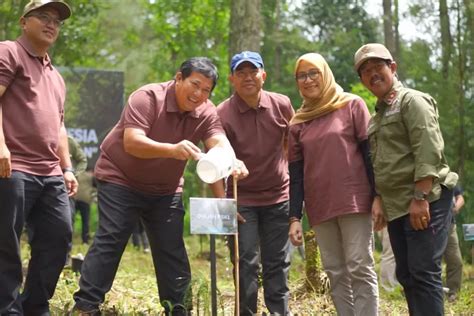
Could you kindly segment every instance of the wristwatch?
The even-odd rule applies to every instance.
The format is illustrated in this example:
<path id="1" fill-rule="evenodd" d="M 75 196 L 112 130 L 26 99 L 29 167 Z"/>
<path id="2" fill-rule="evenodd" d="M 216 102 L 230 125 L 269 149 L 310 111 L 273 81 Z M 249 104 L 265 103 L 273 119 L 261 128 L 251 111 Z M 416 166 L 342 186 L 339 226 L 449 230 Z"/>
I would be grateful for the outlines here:
<path id="1" fill-rule="evenodd" d="M 75 174 L 75 169 L 72 167 L 67 167 L 62 169 L 63 174 L 67 172 L 71 172 L 71 173 Z"/>
<path id="2" fill-rule="evenodd" d="M 414 200 L 421 201 L 427 200 L 428 195 L 429 194 L 419 190 L 415 190 L 413 196 Z"/>

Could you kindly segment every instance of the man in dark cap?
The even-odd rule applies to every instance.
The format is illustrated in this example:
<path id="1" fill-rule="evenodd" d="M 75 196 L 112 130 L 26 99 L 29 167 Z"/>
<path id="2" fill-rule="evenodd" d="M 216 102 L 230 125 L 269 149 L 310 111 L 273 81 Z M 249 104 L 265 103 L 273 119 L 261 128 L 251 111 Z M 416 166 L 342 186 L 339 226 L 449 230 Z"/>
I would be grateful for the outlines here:
<path id="1" fill-rule="evenodd" d="M 444 144 L 438 120 L 438 112 L 436 101 L 427 94 L 404 87 L 398 80 L 396 75 L 397 65 L 386 47 L 377 43 L 363 45 L 355 54 L 354 64 L 361 81 L 377 98 L 376 113 L 369 123 L 368 131 L 371 155 L 375 179 L 376 196 L 373 203 L 372 210 L 375 230 L 380 230 L 388 223 L 388 233 L 395 258 L 397 279 L 403 287 L 408 305 L 410 315 L 444 315 L 441 273 L 441 259 L 446 246 L 451 216 L 452 190 L 457 181 L 457 174 L 451 172 L 444 155 Z"/>
<path id="2" fill-rule="evenodd" d="M 60 74 L 52 65 L 47 51 L 57 40 L 62 22 L 72 14 L 68 5 L 60 1 L 35 0 L 28 3 L 19 21 L 22 33 L 17 40 L 0 42 L 0 257 L 0 314 L 37 315 L 49 315 L 49 307 L 48 300 L 52 297 L 60 274 L 65 262 L 68 246 L 71 239 L 71 219 L 69 211 L 68 194 L 73 195 L 77 190 L 77 182 L 74 175 L 69 155 L 67 136 L 64 121 L 65 84 Z M 31 250 L 31 257 L 22 294 L 19 293 L 22 283 L 22 262 L 20 254 L 20 236 L 25 223 L 28 227 Z"/>

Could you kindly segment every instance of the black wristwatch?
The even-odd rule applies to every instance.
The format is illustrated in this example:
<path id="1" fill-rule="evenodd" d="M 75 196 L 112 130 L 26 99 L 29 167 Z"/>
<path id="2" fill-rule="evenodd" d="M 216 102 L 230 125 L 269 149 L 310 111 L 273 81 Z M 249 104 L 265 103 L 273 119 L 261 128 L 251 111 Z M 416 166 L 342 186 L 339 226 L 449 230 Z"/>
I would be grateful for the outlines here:
<path id="1" fill-rule="evenodd" d="M 67 172 L 71 172 L 71 173 L 75 174 L 75 169 L 72 167 L 67 167 L 62 169 L 63 174 Z"/>
<path id="2" fill-rule="evenodd" d="M 429 194 L 422 191 L 416 190 L 415 189 L 413 196 L 414 200 L 421 201 L 427 200 L 428 195 Z"/>

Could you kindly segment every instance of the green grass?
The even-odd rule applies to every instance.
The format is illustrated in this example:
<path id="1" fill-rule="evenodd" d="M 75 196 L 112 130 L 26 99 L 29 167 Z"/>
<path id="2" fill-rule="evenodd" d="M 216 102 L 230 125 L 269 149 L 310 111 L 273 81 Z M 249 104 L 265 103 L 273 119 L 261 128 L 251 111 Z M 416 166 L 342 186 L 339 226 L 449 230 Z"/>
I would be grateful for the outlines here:
<path id="1" fill-rule="evenodd" d="M 107 294 L 106 299 L 102 307 L 106 315 L 158 315 L 162 310 L 159 300 L 154 271 L 150 254 L 137 250 L 129 244 L 124 254 L 111 291 Z M 208 237 L 189 236 L 185 238 L 192 268 L 193 282 L 192 282 L 194 315 L 210 315 L 211 298 L 210 293 L 210 268 L 208 244 Z M 291 293 L 290 309 L 296 315 L 334 315 L 335 311 L 329 295 L 321 295 L 306 293 L 295 295 L 304 283 L 304 263 L 295 251 L 293 258 L 289 282 Z M 228 250 L 222 237 L 216 237 L 217 261 L 218 315 L 233 315 L 234 303 L 234 291 L 232 273 L 232 266 L 228 254 Z M 73 272 L 69 268 L 65 268 L 61 276 L 54 296 L 51 301 L 53 315 L 63 315 L 72 308 L 74 303 L 72 295 L 78 288 L 79 275 Z M 474 269 L 472 265 L 465 264 L 464 271 L 464 279 L 459 299 L 454 303 L 446 302 L 445 307 L 446 315 L 474 315 Z M 391 293 L 380 289 L 380 315 L 408 315 L 404 298 L 400 288 Z M 72 254 L 86 253 L 88 246 L 80 244 L 79 231 L 77 229 Z M 27 264 L 28 248 L 23 242 L 24 263 Z M 259 313 L 265 311 L 262 300 L 262 292 L 259 296 Z M 378 270 L 379 253 L 375 254 Z"/>

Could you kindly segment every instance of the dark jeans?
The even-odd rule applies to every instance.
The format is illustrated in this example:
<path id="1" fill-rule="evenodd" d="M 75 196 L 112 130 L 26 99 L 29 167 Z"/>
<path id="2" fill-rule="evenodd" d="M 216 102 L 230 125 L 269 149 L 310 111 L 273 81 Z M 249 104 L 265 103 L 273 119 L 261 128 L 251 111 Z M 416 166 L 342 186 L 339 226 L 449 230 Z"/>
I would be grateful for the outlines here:
<path id="1" fill-rule="evenodd" d="M 90 210 L 90 204 L 86 202 L 80 200 L 76 200 L 75 202 L 76 206 L 76 210 L 79 210 L 82 221 L 82 228 L 81 232 L 82 242 L 84 243 L 88 243 L 90 237 L 89 232 Z"/>
<path id="2" fill-rule="evenodd" d="M 80 290 L 73 295 L 78 309 L 86 311 L 97 309 L 104 300 L 105 294 L 110 290 L 118 268 L 121 257 L 128 241 L 139 220 L 143 220 L 150 244 L 153 258 L 160 299 L 165 310 L 169 309 L 169 303 L 175 310 L 172 315 L 184 315 L 187 304 L 187 296 L 191 281 L 190 267 L 183 239 L 183 223 L 184 211 L 181 194 L 176 194 L 164 196 L 149 195 L 118 185 L 106 182 L 98 182 L 99 226 L 89 250 L 82 265 L 81 276 L 79 283 Z"/>
<path id="3" fill-rule="evenodd" d="M 39 176 L 13 171 L 11 178 L 0 178 L 0 314 L 37 315 L 45 314 L 49 312 L 48 300 L 52 297 L 66 258 L 68 244 L 71 239 L 71 226 L 68 197 L 62 176 Z M 31 249 L 31 258 L 29 262 L 27 275 L 22 295 L 18 294 L 22 283 L 22 263 L 20 253 L 20 237 L 25 224 L 27 224 Z"/>
<path id="4" fill-rule="evenodd" d="M 239 277 L 240 289 L 240 315 L 254 315 L 257 311 L 258 281 L 259 263 L 262 262 L 263 282 L 265 304 L 270 313 L 277 313 L 281 315 L 286 315 L 290 312 L 288 308 L 289 290 L 287 283 L 290 264 L 288 232 L 289 228 L 288 221 L 289 203 L 285 202 L 267 206 L 239 206 L 239 212 L 245 219 L 246 223 L 239 223 L 239 267 L 240 273 Z M 234 252 L 233 239 L 229 237 L 232 257 Z"/>
<path id="5" fill-rule="evenodd" d="M 441 260 L 447 243 L 448 231 L 451 221 L 451 206 L 453 198 L 452 190 L 443 187 L 440 199 L 430 204 L 430 212 L 431 220 L 428 228 L 420 231 L 415 231 L 410 224 L 409 215 L 396 219 L 388 223 L 388 230 L 392 247 L 396 262 L 396 277 L 403 287 L 409 310 L 410 315 L 431 316 L 444 315 L 444 299 L 441 274 Z"/>

